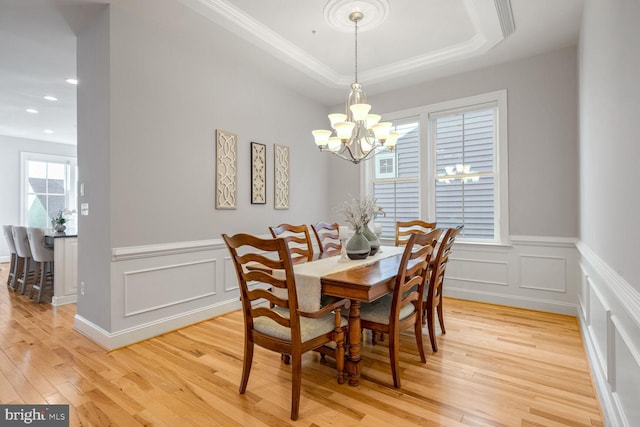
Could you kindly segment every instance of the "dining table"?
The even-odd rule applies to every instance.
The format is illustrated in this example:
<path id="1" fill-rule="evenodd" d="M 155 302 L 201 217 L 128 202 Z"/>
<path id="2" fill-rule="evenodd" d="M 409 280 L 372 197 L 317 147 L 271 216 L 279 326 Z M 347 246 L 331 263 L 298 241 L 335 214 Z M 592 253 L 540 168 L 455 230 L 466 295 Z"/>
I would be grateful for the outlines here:
<path id="1" fill-rule="evenodd" d="M 361 345 L 362 335 L 360 317 L 360 308 L 362 303 L 369 303 L 393 291 L 404 247 L 382 246 L 378 253 L 363 260 L 341 260 L 339 255 L 330 256 L 322 255 L 306 262 L 295 262 L 293 270 L 295 278 L 299 304 L 303 310 L 315 310 L 319 308 L 321 294 L 326 296 L 349 299 L 351 303 L 348 316 L 348 350 L 345 363 L 348 376 L 348 383 L 352 386 L 359 386 L 362 361 L 361 360 Z"/>

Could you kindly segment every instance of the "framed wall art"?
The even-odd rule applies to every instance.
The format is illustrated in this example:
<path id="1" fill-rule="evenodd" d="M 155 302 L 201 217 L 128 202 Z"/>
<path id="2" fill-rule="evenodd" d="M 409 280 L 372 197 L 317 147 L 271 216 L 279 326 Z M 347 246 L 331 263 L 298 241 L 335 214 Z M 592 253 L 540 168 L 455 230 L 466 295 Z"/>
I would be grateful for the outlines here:
<path id="1" fill-rule="evenodd" d="M 275 144 L 274 147 L 274 209 L 289 209 L 289 147 L 287 146 Z"/>
<path id="2" fill-rule="evenodd" d="M 216 198 L 216 209 L 236 209 L 237 189 L 237 135 L 221 130 L 216 130 Z"/>
<path id="3" fill-rule="evenodd" d="M 266 204 L 266 145 L 254 142 L 251 142 L 251 204 Z"/>

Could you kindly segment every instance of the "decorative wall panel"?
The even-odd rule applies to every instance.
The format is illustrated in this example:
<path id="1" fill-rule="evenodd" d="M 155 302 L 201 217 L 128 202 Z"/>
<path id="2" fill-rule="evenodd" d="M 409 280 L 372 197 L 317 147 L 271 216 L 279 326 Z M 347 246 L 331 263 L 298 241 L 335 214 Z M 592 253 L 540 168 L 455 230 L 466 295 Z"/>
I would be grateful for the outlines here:
<path id="1" fill-rule="evenodd" d="M 251 142 L 251 204 L 266 204 L 266 145 L 254 142 Z"/>
<path id="2" fill-rule="evenodd" d="M 520 287 L 524 288 L 558 292 L 566 292 L 566 261 L 563 257 L 532 255 L 520 255 Z"/>
<path id="3" fill-rule="evenodd" d="M 237 135 L 220 130 L 216 130 L 216 209 L 236 209 L 237 187 Z"/>
<path id="4" fill-rule="evenodd" d="M 274 152 L 275 165 L 274 172 L 274 209 L 289 209 L 289 147 L 281 145 L 274 145 Z"/>
<path id="5" fill-rule="evenodd" d="M 203 260 L 128 271 L 124 271 L 124 316 L 127 317 L 156 310 L 215 295 L 215 275 L 216 259 Z M 177 286 L 186 276 L 191 278 L 189 287 Z"/>

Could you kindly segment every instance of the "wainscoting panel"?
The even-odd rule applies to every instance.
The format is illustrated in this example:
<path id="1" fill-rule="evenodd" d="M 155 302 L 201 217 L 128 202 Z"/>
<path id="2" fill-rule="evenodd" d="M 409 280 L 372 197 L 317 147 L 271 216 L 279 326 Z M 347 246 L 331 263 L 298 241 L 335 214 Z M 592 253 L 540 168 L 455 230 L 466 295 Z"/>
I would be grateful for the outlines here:
<path id="1" fill-rule="evenodd" d="M 455 243 L 446 274 L 445 295 L 465 299 L 573 315 L 576 315 L 578 280 L 576 263 L 577 255 L 574 239 L 532 236 L 512 236 L 510 246 L 502 245 L 475 245 L 460 243 Z"/>
<path id="2" fill-rule="evenodd" d="M 561 292 L 566 292 L 566 259 L 562 257 L 557 257 L 533 255 L 520 255 L 520 288 L 536 289 L 544 291 Z"/>
<path id="3" fill-rule="evenodd" d="M 215 295 L 216 259 L 210 259 L 199 261 L 124 272 L 124 285 L 125 317 L 139 314 L 206 297 Z M 188 280 L 190 286 L 181 286 Z"/>
<path id="4" fill-rule="evenodd" d="M 612 312 L 606 306 L 601 295 L 591 286 L 589 300 L 590 300 L 589 315 L 590 322 L 589 327 L 589 331 L 592 340 L 595 345 L 596 353 L 599 359 L 599 363 L 605 367 L 607 366 L 608 346 L 607 342 L 608 338 L 608 322 Z"/>
<path id="5" fill-rule="evenodd" d="M 576 246 L 579 251 L 579 265 L 582 271 L 581 288 L 578 299 L 581 305 L 579 320 L 582 333 L 599 397 L 606 420 L 606 426 L 640 426 L 640 406 L 637 401 L 640 394 L 640 293 L 621 277 L 583 242 L 578 242 Z"/>
<path id="6" fill-rule="evenodd" d="M 113 248 L 111 268 L 111 329 L 106 331 L 76 315 L 75 328 L 108 349 L 117 348 L 220 315 L 240 308 L 239 294 L 234 271 L 229 258 L 228 250 L 221 239 L 201 241 L 173 243 L 135 247 Z"/>
<path id="7" fill-rule="evenodd" d="M 588 276 L 585 273 L 584 267 L 580 262 L 580 277 L 578 293 L 578 303 L 581 317 L 586 321 L 587 325 L 590 321 L 589 312 L 590 302 L 589 298 L 591 285 L 590 284 Z"/>
<path id="8" fill-rule="evenodd" d="M 225 283 L 224 292 L 238 292 L 239 296 L 239 284 L 237 278 L 237 274 L 234 263 L 229 255 L 224 258 L 224 285 Z"/>
<path id="9" fill-rule="evenodd" d="M 447 276 L 459 281 L 488 284 L 502 286 L 508 286 L 509 266 L 507 261 L 499 261 L 464 258 L 454 256 L 453 253 L 450 257 L 450 265 L 447 266 Z"/>
<path id="10" fill-rule="evenodd" d="M 636 348 L 631 337 L 627 333 L 623 325 L 615 318 L 613 319 L 614 333 L 615 373 L 612 375 L 615 380 L 612 385 L 613 394 L 618 408 L 625 412 L 625 416 L 630 426 L 635 426 L 640 425 L 640 405 L 638 405 L 638 400 L 640 396 L 640 354 L 638 348 Z"/>

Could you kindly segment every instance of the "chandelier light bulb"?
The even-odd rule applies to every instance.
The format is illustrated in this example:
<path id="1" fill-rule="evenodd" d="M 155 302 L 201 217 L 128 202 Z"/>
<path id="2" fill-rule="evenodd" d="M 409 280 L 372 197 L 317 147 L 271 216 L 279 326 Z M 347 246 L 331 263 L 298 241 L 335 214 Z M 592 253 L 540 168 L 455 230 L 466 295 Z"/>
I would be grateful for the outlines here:
<path id="1" fill-rule="evenodd" d="M 373 125 L 377 124 L 381 119 L 381 116 L 376 114 L 368 114 L 367 117 L 367 129 L 371 129 Z"/>
<path id="2" fill-rule="evenodd" d="M 351 113 L 352 112 L 354 122 L 355 121 L 363 121 L 367 119 L 367 116 L 371 107 L 369 104 L 354 104 L 350 106 Z"/>
<path id="3" fill-rule="evenodd" d="M 391 131 L 388 136 L 384 143 L 384 145 L 389 149 L 387 150 L 392 151 L 395 146 L 396 146 L 400 133 L 395 131 Z"/>
<path id="4" fill-rule="evenodd" d="M 355 126 L 355 123 L 351 122 L 339 122 L 341 123 L 336 123 L 334 127 L 336 131 L 338 137 L 342 140 L 348 140 L 351 138 L 353 130 Z"/>
<path id="5" fill-rule="evenodd" d="M 332 132 L 328 130 L 314 130 L 313 129 L 312 134 L 314 136 L 315 142 L 317 146 L 324 146 L 328 145 L 329 137 L 330 137 Z"/>
<path id="6" fill-rule="evenodd" d="M 381 122 L 383 123 L 378 123 L 372 126 L 372 129 L 374 133 L 376 139 L 382 142 L 386 140 L 388 136 L 390 131 L 391 131 L 392 123 L 388 122 Z"/>
<path id="7" fill-rule="evenodd" d="M 337 113 L 333 113 L 328 115 L 331 125 L 331 127 L 335 129 L 335 124 L 338 123 L 347 121 L 347 117 L 346 114 Z"/>
<path id="8" fill-rule="evenodd" d="M 328 149 L 333 152 L 337 152 L 341 149 L 342 145 L 342 143 L 339 137 L 332 137 L 328 139 Z"/>

